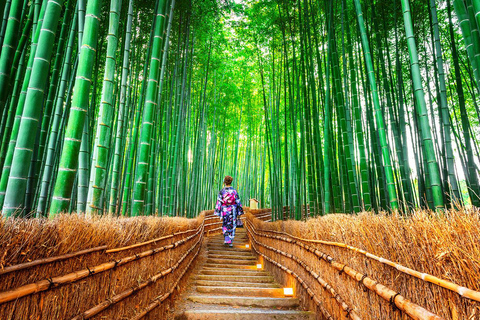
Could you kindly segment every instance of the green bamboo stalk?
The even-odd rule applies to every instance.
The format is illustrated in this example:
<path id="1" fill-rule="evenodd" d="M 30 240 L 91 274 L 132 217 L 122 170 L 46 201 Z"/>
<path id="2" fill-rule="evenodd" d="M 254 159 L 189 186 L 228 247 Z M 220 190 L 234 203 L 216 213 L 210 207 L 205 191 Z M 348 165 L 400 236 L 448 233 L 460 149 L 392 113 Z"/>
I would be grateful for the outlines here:
<path id="1" fill-rule="evenodd" d="M 148 159 L 150 152 L 151 143 L 150 142 L 153 130 L 153 118 L 158 102 L 157 84 L 159 80 L 160 55 L 161 53 L 165 15 L 165 0 L 158 0 L 158 7 L 156 12 L 154 38 L 152 48 L 152 53 L 149 64 L 150 64 L 145 103 L 143 114 L 143 118 L 139 150 L 139 154 L 137 162 L 137 169 L 135 175 L 134 195 L 132 209 L 132 215 L 136 216 L 143 213 L 145 200 L 145 192 L 147 179 Z"/>
<path id="2" fill-rule="evenodd" d="M 331 181 L 330 177 L 331 171 L 331 162 L 330 164 L 331 156 L 331 124 L 332 118 L 331 114 L 330 91 L 330 68 L 332 53 L 332 39 L 333 27 L 332 23 L 333 17 L 333 4 L 331 0 L 329 1 L 330 9 L 328 18 L 328 39 L 327 44 L 328 48 L 326 70 L 326 88 L 324 110 L 324 213 L 327 214 L 331 213 L 331 201 L 332 197 L 331 192 Z"/>
<path id="3" fill-rule="evenodd" d="M 363 205 L 363 210 L 368 211 L 372 209 L 367 163 L 365 150 L 364 131 L 362 123 L 362 112 L 358 97 L 356 67 L 356 60 L 353 55 L 353 48 L 350 30 L 348 23 L 348 19 L 346 19 L 347 23 L 346 24 L 347 48 L 348 58 L 350 62 L 350 86 L 353 115 L 355 126 L 355 135 L 357 140 L 360 164 L 360 169 L 361 185 Z"/>
<path id="4" fill-rule="evenodd" d="M 19 37 L 18 34 L 21 24 L 21 17 L 23 1 L 21 0 L 12 0 L 10 5 L 8 18 L 5 31 L 5 37 L 3 40 L 2 49 L 0 55 L 0 114 L 3 114 L 7 98 L 9 93 L 11 70 L 12 64 L 15 54 Z"/>
<path id="5" fill-rule="evenodd" d="M 117 213 L 118 189 L 120 174 L 120 170 L 123 156 L 121 155 L 123 143 L 125 114 L 127 83 L 129 72 L 130 47 L 132 30 L 133 12 L 133 0 L 129 0 L 128 14 L 124 45 L 124 50 L 121 81 L 120 103 L 117 118 L 117 129 L 115 138 L 114 159 L 112 171 L 109 212 L 110 214 Z"/>
<path id="6" fill-rule="evenodd" d="M 85 118 L 88 108 L 89 93 L 92 79 L 92 72 L 94 63 L 100 17 L 101 0 L 90 0 L 87 5 L 84 31 L 80 53 L 79 62 L 75 84 L 75 89 L 64 140 L 62 153 L 60 158 L 59 169 L 55 185 L 53 197 L 50 212 L 50 217 L 60 212 L 68 210 L 78 165 L 78 159 Z"/>
<path id="7" fill-rule="evenodd" d="M 393 211 L 398 210 L 398 202 L 395 188 L 392 165 L 389 148 L 386 135 L 382 109 L 380 105 L 376 82 L 373 68 L 373 64 L 368 40 L 360 2 L 359 0 L 354 0 L 362 43 L 367 70 L 375 112 L 375 120 L 377 124 L 378 132 L 383 158 L 383 164 L 385 171 L 385 175 L 387 182 L 387 187 L 389 198 L 390 206 Z"/>
<path id="8" fill-rule="evenodd" d="M 55 157 L 57 153 L 58 145 L 58 136 L 63 114 L 63 109 L 68 82 L 71 77 L 71 73 L 73 50 L 75 37 L 75 33 L 77 29 L 77 20 L 78 18 L 77 11 L 75 11 L 69 35 L 67 48 L 63 63 L 62 74 L 58 91 L 56 96 L 55 103 L 54 114 L 47 142 L 47 147 L 40 187 L 38 202 L 36 207 L 37 217 L 45 215 L 47 211 L 52 184 L 51 181 L 55 164 Z"/>
<path id="9" fill-rule="evenodd" d="M 413 25 L 411 17 L 409 0 L 401 0 L 403 12 L 405 29 L 410 57 L 412 77 L 414 90 L 416 101 L 417 112 L 421 129 L 423 143 L 425 147 L 425 159 L 427 162 L 430 178 L 429 182 L 432 188 L 433 198 L 435 209 L 439 210 L 444 207 L 442 186 L 438 163 L 437 162 L 434 150 L 431 132 L 425 101 L 423 88 L 419 66 L 418 57 L 415 40 L 413 32 Z"/>
<path id="10" fill-rule="evenodd" d="M 18 210 L 22 210 L 24 205 L 26 186 L 26 179 L 28 176 L 29 167 L 24 164 L 30 164 L 33 153 L 33 149 L 36 135 L 32 135 L 31 132 L 36 132 L 41 115 L 41 110 L 38 106 L 43 104 L 44 91 L 47 81 L 53 47 L 55 39 L 55 33 L 59 20 L 63 2 L 58 2 L 49 0 L 45 11 L 45 15 L 38 41 L 38 46 L 33 64 L 23 112 L 18 133 L 18 137 L 12 161 L 12 165 L 6 191 L 5 200 L 3 207 L 3 214 L 9 216 L 13 214 Z"/>
<path id="11" fill-rule="evenodd" d="M 114 87 L 116 63 L 116 54 L 118 43 L 118 34 L 121 6 L 121 1 L 113 0 L 110 2 L 109 23 L 107 42 L 107 48 L 104 74 L 100 107 L 96 121 L 97 125 L 94 150 L 94 154 L 96 154 L 91 166 L 91 175 L 90 180 L 94 183 L 89 185 L 86 214 L 103 213 L 103 207 L 105 187 L 107 179 L 107 169 L 109 157 L 110 145 L 110 140 L 113 122 L 114 104 Z"/>

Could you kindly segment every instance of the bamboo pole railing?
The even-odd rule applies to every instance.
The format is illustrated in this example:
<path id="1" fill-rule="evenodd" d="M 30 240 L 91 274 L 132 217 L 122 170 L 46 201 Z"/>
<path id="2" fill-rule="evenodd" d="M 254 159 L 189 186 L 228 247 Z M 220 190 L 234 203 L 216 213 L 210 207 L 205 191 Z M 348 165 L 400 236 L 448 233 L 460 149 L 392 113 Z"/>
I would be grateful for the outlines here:
<path id="1" fill-rule="evenodd" d="M 337 270 L 344 272 L 352 278 L 361 283 L 368 289 L 374 292 L 383 299 L 391 303 L 395 304 L 398 309 L 401 310 L 414 319 L 419 320 L 441 320 L 442 318 L 405 298 L 398 293 L 377 282 L 369 277 L 358 272 L 344 264 L 338 263 L 331 257 L 315 248 L 309 246 L 303 243 L 297 241 L 291 238 L 287 238 L 265 234 L 261 234 L 260 232 L 268 232 L 271 230 L 256 230 L 252 223 L 249 221 L 253 233 L 268 238 L 272 238 L 297 245 L 310 252 L 327 262 Z M 270 231 L 273 233 L 282 233 L 275 231 Z"/>
<path id="2" fill-rule="evenodd" d="M 222 230 L 222 227 L 218 227 L 216 228 L 207 230 L 205 233 L 210 234 L 208 233 L 218 232 Z"/>
<path id="3" fill-rule="evenodd" d="M 0 304 L 14 300 L 25 296 L 57 287 L 63 284 L 72 283 L 95 274 L 103 272 L 142 258 L 144 258 L 166 250 L 170 250 L 182 245 L 197 235 L 204 229 L 199 229 L 196 233 L 192 235 L 168 245 L 142 252 L 134 255 L 104 263 L 93 267 L 80 270 L 64 275 L 46 279 L 25 285 L 6 291 L 0 292 Z"/>
<path id="4" fill-rule="evenodd" d="M 205 224 L 205 227 L 208 227 L 217 225 L 222 223 L 221 220 L 220 222 L 216 222 Z"/>
<path id="5" fill-rule="evenodd" d="M 213 211 L 208 211 L 210 212 L 206 213 L 204 221 L 205 225 L 205 233 L 207 234 L 216 233 L 222 230 L 222 222 L 218 217 L 213 214 Z"/>
<path id="6" fill-rule="evenodd" d="M 107 245 L 104 245 L 75 252 L 58 256 L 44 258 L 24 263 L 13 265 L 0 270 L 0 276 L 5 274 L 22 270 L 45 264 L 64 260 L 76 257 L 95 252 L 102 251 L 107 249 Z"/>
<path id="7" fill-rule="evenodd" d="M 106 250 L 106 253 L 114 253 L 127 250 L 136 248 L 154 243 L 164 240 L 172 238 L 176 236 L 198 231 L 201 227 L 202 228 L 203 224 L 200 225 L 200 226 L 195 229 L 191 229 L 184 231 L 173 233 L 173 234 L 161 237 L 147 241 L 127 246 L 123 247 Z"/>
<path id="8" fill-rule="evenodd" d="M 361 249 L 343 243 L 320 240 L 308 239 L 294 236 L 285 232 L 270 230 L 261 230 L 261 231 L 284 235 L 296 240 L 304 242 L 321 244 L 343 248 L 359 253 L 369 258 L 394 268 L 401 272 L 414 277 L 423 281 L 431 283 L 454 292 L 461 296 L 475 301 L 480 302 L 480 292 L 459 285 L 447 280 L 439 278 L 435 276 L 417 271 L 394 262 L 385 258 L 380 257 Z"/>
<path id="9" fill-rule="evenodd" d="M 264 215 L 260 215 L 255 218 L 257 218 L 265 222 L 270 222 L 271 220 L 271 213 Z"/>
<path id="10" fill-rule="evenodd" d="M 266 249 L 274 252 L 290 259 L 291 259 L 306 270 L 327 292 L 329 292 L 338 304 L 347 314 L 351 319 L 356 320 L 361 320 L 360 316 L 355 312 L 354 308 L 349 306 L 337 292 L 333 288 L 333 287 L 324 280 L 309 267 L 305 262 L 301 260 L 297 257 L 293 255 L 259 242 L 256 237 L 255 228 L 248 220 L 247 222 L 247 229 L 250 233 L 254 243 L 260 245 Z M 278 262 L 270 258 L 266 258 L 264 254 L 257 250 L 255 246 L 254 251 L 264 256 L 268 261 L 272 260 L 271 262 L 296 278 L 300 280 L 299 281 L 312 298 L 312 299 L 316 300 L 316 304 L 319 305 L 320 301 L 316 296 L 314 292 L 310 289 L 304 280 L 301 280 L 299 276 L 289 269 Z M 248 230 L 250 227 L 253 231 Z"/>
<path id="11" fill-rule="evenodd" d="M 321 302 L 318 298 L 315 293 L 300 276 L 283 265 L 262 253 L 256 248 L 257 244 L 269 250 L 293 260 L 307 271 L 326 291 L 330 293 L 340 307 L 346 312 L 348 317 L 354 320 L 361 320 L 361 317 L 355 312 L 354 308 L 349 306 L 339 294 L 335 291 L 333 287 L 312 270 L 308 265 L 297 257 L 280 250 L 259 242 L 256 238 L 255 228 L 251 225 L 250 221 L 247 221 L 247 229 L 250 233 L 253 240 L 252 246 L 256 252 L 264 257 L 264 258 L 291 275 L 295 277 L 304 288 L 317 305 L 321 305 Z M 250 231 L 249 228 L 254 230 Z"/>
<path id="12" fill-rule="evenodd" d="M 71 253 L 51 257 L 43 258 L 28 262 L 14 265 L 6 267 L 0 270 L 0 275 L 18 271 L 46 264 L 65 260 L 84 255 L 100 251 L 105 251 L 105 253 L 114 253 L 130 249 L 132 249 L 175 237 L 176 236 L 188 233 L 197 231 L 202 225 L 194 229 L 190 229 L 185 231 L 177 232 L 172 234 L 147 241 L 123 247 L 110 249 L 105 245 L 86 249 L 78 251 Z"/>
<path id="13" fill-rule="evenodd" d="M 72 320 L 88 319 L 98 314 L 113 305 L 119 302 L 133 294 L 141 290 L 151 284 L 171 273 L 175 271 L 179 266 L 196 247 L 200 244 L 203 239 L 203 231 L 195 244 L 172 266 L 156 274 L 145 281 L 118 294 L 89 309 L 73 318 Z M 192 261 L 194 260 L 198 253 L 198 249 L 196 254 L 185 269 L 188 269 Z"/>
<path id="14" fill-rule="evenodd" d="M 210 216 L 206 216 L 204 220 L 205 220 L 205 222 L 209 221 L 210 220 L 218 220 L 218 217 L 213 215 L 208 215 Z"/>
<path id="15" fill-rule="evenodd" d="M 198 255 L 201 249 L 200 245 L 195 255 L 190 261 L 187 267 L 183 270 L 181 274 L 177 279 L 171 288 L 168 292 L 154 299 L 151 304 L 148 305 L 144 310 L 137 314 L 129 320 L 138 320 L 142 318 L 157 307 L 171 295 L 172 295 L 174 291 L 178 284 L 184 276 L 185 274 L 189 269 L 191 264 L 195 259 Z M 205 233 L 202 233 L 202 239 L 200 240 L 203 240 L 203 234 Z"/>
<path id="16" fill-rule="evenodd" d="M 334 320 L 334 319 L 327 310 L 323 307 L 322 303 L 318 297 L 316 296 L 314 291 L 309 288 L 307 284 L 298 274 L 284 266 L 279 263 L 261 252 L 254 246 L 256 245 L 252 243 L 252 247 L 256 253 L 262 256 L 263 258 L 292 276 L 298 281 L 307 292 L 311 298 L 320 310 L 327 320 Z"/>

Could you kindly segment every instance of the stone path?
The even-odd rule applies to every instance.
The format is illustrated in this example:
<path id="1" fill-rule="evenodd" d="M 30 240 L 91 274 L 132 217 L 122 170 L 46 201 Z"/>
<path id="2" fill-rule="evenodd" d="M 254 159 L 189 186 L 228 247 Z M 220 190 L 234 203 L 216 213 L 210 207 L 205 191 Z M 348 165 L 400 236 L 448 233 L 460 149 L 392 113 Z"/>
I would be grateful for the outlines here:
<path id="1" fill-rule="evenodd" d="M 237 229 L 233 248 L 223 246 L 223 235 L 218 235 L 207 238 L 204 252 L 203 262 L 198 265 L 189 284 L 190 289 L 185 295 L 186 302 L 181 307 L 182 311 L 176 315 L 176 319 L 200 320 L 207 319 L 225 320 L 242 319 L 268 320 L 272 319 L 299 320 L 311 320 L 315 318 L 313 313 L 299 310 L 299 302 L 297 298 L 284 296 L 283 289 L 273 278 L 270 274 L 265 271 L 256 269 L 256 258 L 245 245 L 248 241 L 245 229 Z"/>

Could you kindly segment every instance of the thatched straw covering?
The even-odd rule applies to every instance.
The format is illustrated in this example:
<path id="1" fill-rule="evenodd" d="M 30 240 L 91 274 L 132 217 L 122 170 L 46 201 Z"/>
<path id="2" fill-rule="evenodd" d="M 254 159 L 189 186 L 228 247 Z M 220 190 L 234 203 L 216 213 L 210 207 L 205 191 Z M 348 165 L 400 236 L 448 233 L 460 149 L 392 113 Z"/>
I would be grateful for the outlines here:
<path id="1" fill-rule="evenodd" d="M 203 237 L 205 212 L 196 219 L 145 217 L 128 218 L 100 217 L 85 217 L 74 215 L 59 215 L 54 220 L 38 219 L 5 219 L 0 221 L 0 319 L 55 319 L 86 318 L 125 319 L 142 316 L 154 319 L 166 319 L 169 312 L 171 296 L 199 251 Z"/>
<path id="2" fill-rule="evenodd" d="M 316 299 L 321 300 L 322 307 L 335 319 L 352 318 L 338 302 L 339 298 L 363 319 L 404 319 L 407 315 L 415 319 L 433 319 L 437 317 L 448 319 L 480 319 L 480 302 L 476 301 L 480 283 L 480 218 L 478 210 L 448 212 L 440 217 L 428 212 L 418 212 L 408 218 L 394 216 L 363 214 L 358 216 L 334 215 L 309 220 L 305 222 L 289 221 L 266 223 L 247 215 L 253 248 L 266 257 L 265 265 L 282 283 L 296 286 L 297 295 L 303 298 L 305 304 L 317 309 Z M 298 275 L 306 284 L 301 285 L 293 280 L 292 273 Z M 328 285 L 334 290 L 336 296 L 333 300 Z M 313 299 L 312 292 L 319 297 Z"/>

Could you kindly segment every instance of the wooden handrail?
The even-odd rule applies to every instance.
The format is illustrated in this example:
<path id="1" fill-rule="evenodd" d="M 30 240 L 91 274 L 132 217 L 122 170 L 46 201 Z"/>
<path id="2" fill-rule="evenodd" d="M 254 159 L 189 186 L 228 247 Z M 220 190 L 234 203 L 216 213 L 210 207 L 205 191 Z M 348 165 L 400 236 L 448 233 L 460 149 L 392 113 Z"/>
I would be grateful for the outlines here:
<path id="1" fill-rule="evenodd" d="M 348 249 L 355 252 L 362 254 L 369 258 L 377 261 L 381 263 L 392 267 L 401 272 L 417 278 L 426 282 L 434 284 L 449 290 L 455 292 L 461 296 L 476 301 L 480 302 L 480 292 L 459 285 L 426 273 L 423 273 L 396 263 L 388 259 L 377 256 L 362 249 L 357 248 L 343 243 L 320 240 L 308 239 L 297 237 L 285 232 L 260 229 L 260 231 L 278 234 L 282 234 L 294 239 L 305 242 L 322 244 L 326 245 L 339 247 Z"/>

